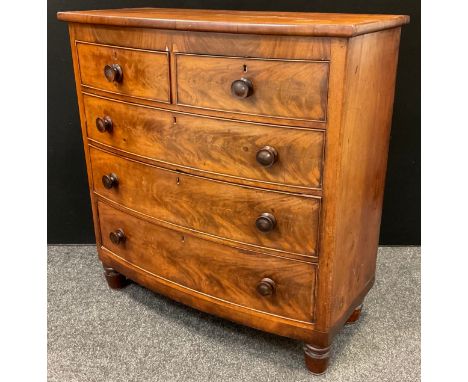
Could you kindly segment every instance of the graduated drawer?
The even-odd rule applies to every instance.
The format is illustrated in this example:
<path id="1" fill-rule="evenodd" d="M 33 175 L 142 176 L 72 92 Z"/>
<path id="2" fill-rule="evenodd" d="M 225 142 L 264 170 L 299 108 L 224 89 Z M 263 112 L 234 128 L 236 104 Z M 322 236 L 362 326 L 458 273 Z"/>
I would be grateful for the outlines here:
<path id="1" fill-rule="evenodd" d="M 312 264 L 270 256 L 248 251 L 241 251 L 156 225 L 122 212 L 103 203 L 99 203 L 98 208 L 103 247 L 129 262 L 156 276 L 207 295 L 246 307 L 298 320 L 310 321 L 312 317 L 315 268 Z"/>
<path id="2" fill-rule="evenodd" d="M 87 134 L 90 139 L 136 155 L 167 163 L 211 173 L 215 176 L 219 175 L 246 180 L 263 182 L 303 188 L 321 188 L 321 182 L 324 132 L 286 127 L 277 127 L 221 120 L 168 112 L 152 108 L 123 103 L 85 95 L 84 100 L 87 124 Z M 257 155 L 268 154 L 273 161 L 272 165 L 257 160 Z"/>
<path id="3" fill-rule="evenodd" d="M 207 109 L 228 111 L 254 115 L 323 121 L 326 119 L 327 96 L 329 64 L 325 61 L 247 58 L 182 54 L 175 54 L 176 60 L 176 99 L 178 104 Z"/>
<path id="4" fill-rule="evenodd" d="M 121 157 L 90 147 L 91 164 L 95 191 L 100 195 L 131 209 L 158 219 L 206 234 L 246 244 L 309 256 L 316 255 L 316 247 L 320 199 L 316 197 L 304 196 L 237 185 L 221 181 L 217 181 L 164 169 Z M 266 213 L 273 215 L 276 221 L 276 227 L 269 223 L 272 217 L 256 219 Z M 261 232 L 257 227 L 257 223 L 265 230 L 272 229 L 268 232 Z"/>
<path id="5" fill-rule="evenodd" d="M 82 84 L 89 87 L 120 94 L 169 103 L 170 101 L 169 56 L 168 52 L 146 50 L 77 42 L 77 48 L 81 80 Z"/>

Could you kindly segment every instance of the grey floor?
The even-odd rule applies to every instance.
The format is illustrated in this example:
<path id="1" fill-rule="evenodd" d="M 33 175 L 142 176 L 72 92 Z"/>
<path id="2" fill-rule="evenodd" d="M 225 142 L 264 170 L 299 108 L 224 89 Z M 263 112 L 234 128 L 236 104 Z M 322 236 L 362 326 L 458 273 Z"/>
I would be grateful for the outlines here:
<path id="1" fill-rule="evenodd" d="M 166 381 L 335 381 L 380 381 L 420 381 L 420 247 L 384 247 L 379 249 L 376 283 L 366 299 L 364 312 L 358 324 L 345 328 L 336 338 L 333 349 L 331 364 L 326 374 L 317 377 L 308 373 L 304 366 L 301 343 L 248 328 L 191 309 L 133 284 L 120 291 L 112 291 L 106 285 L 94 246 L 49 246 L 48 251 L 48 380 L 52 382 L 91 381 L 134 382 Z"/>

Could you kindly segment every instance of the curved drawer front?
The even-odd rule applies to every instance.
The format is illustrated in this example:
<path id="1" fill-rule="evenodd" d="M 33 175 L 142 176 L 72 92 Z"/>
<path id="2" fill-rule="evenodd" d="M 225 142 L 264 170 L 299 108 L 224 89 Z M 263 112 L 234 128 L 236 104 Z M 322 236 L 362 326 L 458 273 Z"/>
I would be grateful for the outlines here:
<path id="1" fill-rule="evenodd" d="M 122 205 L 161 220 L 220 237 L 248 244 L 309 256 L 316 255 L 316 247 L 320 199 L 315 197 L 302 196 L 235 185 L 227 182 L 217 181 L 163 169 L 113 155 L 91 147 L 90 153 L 95 192 Z M 276 221 L 276 227 L 271 224 L 271 220 L 260 219 L 262 228 L 273 228 L 268 232 L 262 232 L 258 229 L 256 220 L 264 213 L 272 214 Z M 107 186 L 112 188 L 106 188 L 101 180 L 104 175 Z"/>
<path id="2" fill-rule="evenodd" d="M 220 120 L 167 112 L 151 108 L 122 103 L 84 95 L 88 137 L 99 142 L 134 154 L 177 165 L 184 166 L 216 174 L 256 181 L 308 188 L 321 188 L 321 179 L 324 133 L 319 131 L 291 128 L 285 128 Z M 255 157 L 266 146 L 273 148 L 277 154 L 277 160 L 270 166 L 260 164 Z M 101 124 L 103 120 L 110 120 L 111 126 L 107 131 L 98 130 L 96 123 L 97 118 Z"/>
<path id="3" fill-rule="evenodd" d="M 125 260 L 145 270 L 165 279 L 194 290 L 223 300 L 257 310 L 303 321 L 310 321 L 312 316 L 315 269 L 314 265 L 246 251 L 242 251 L 174 231 L 145 221 L 117 210 L 103 203 L 99 203 L 98 207 L 103 246 Z M 272 279 L 270 294 L 262 295 L 256 290 L 264 279 Z M 119 229 L 124 238 L 117 244 L 109 239 L 110 235 Z"/>
<path id="4" fill-rule="evenodd" d="M 170 99 L 169 58 L 168 52 L 153 51 L 77 42 L 77 48 L 81 79 L 83 85 L 111 92 L 169 103 Z M 106 77 L 105 72 L 106 65 L 110 67 L 110 76 L 115 76 L 110 79 Z"/>
<path id="5" fill-rule="evenodd" d="M 247 114 L 310 120 L 325 121 L 326 114 L 329 63 L 324 61 L 262 59 L 233 58 L 228 57 L 176 54 L 177 104 L 215 110 L 222 110 Z M 233 94 L 233 87 L 237 84 L 237 96 Z M 247 86 L 251 91 L 246 91 L 246 79 Z M 235 82 L 244 79 L 244 83 Z"/>

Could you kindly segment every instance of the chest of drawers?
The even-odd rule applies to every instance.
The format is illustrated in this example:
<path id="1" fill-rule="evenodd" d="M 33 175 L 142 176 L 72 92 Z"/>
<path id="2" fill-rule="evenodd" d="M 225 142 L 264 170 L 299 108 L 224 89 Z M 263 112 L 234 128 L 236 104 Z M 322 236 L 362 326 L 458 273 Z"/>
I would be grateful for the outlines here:
<path id="1" fill-rule="evenodd" d="M 410 21 L 406 16 L 147 9 L 65 12 L 57 16 L 68 23 L 98 252 L 110 288 L 122 288 L 128 279 L 185 304 L 258 329 L 304 341 L 305 363 L 314 374 L 326 371 L 333 337 L 344 324 L 357 321 L 363 301 L 374 280 L 401 25 Z"/>

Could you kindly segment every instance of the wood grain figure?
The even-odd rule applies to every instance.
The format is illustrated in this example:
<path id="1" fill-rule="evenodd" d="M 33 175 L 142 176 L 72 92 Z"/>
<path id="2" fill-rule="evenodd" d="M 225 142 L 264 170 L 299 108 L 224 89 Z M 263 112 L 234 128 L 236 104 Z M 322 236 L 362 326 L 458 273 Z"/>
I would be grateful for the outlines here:
<path id="1" fill-rule="evenodd" d="M 251 184 L 255 182 L 274 183 L 271 187 L 276 189 L 278 185 L 288 186 L 302 192 L 321 188 L 324 135 L 323 131 L 312 131 L 304 129 L 280 127 L 273 127 L 257 124 L 250 124 L 172 112 L 85 95 L 84 99 L 86 114 L 88 139 L 100 144 L 148 159 L 152 159 L 161 165 L 196 173 L 203 172 L 207 176 L 229 180 L 233 177 Z M 276 150 L 278 158 L 271 166 L 260 164 L 257 159 L 257 154 L 266 146 L 272 147 Z M 112 130 L 100 131 L 96 123 L 97 119 L 104 121 L 107 117 L 112 123 Z"/>
<path id="2" fill-rule="evenodd" d="M 328 62 L 291 61 L 250 59 L 210 56 L 177 54 L 175 58 L 176 74 L 176 100 L 178 104 L 206 109 L 234 111 L 241 113 L 323 121 L 326 119 L 326 100 L 328 80 Z M 232 83 L 243 79 L 250 82 L 251 92 L 241 97 L 232 94 Z"/>
<path id="3" fill-rule="evenodd" d="M 302 284 L 313 285 L 315 278 L 315 266 L 312 264 L 263 255 L 253 252 L 234 250 L 227 246 L 217 244 L 149 223 L 135 217 L 131 217 L 100 202 L 98 208 L 101 219 L 101 231 L 103 235 L 103 246 L 125 260 L 169 281 L 225 301 L 264 312 L 307 322 L 312 322 L 313 288 L 301 288 Z M 257 287 L 265 277 L 273 280 L 274 286 L 271 295 L 263 296 L 257 292 Z M 125 242 L 113 243 L 109 237 L 116 230 L 122 230 L 125 235 Z"/>
<path id="4" fill-rule="evenodd" d="M 169 57 L 167 52 L 151 51 L 94 44 L 77 42 L 77 49 L 81 73 L 81 80 L 84 85 L 115 93 L 120 93 L 135 97 L 151 99 L 169 103 L 170 97 L 169 68 Z M 106 75 L 105 68 L 116 64 L 120 69 L 120 75 L 111 81 Z"/>
<path id="5" fill-rule="evenodd" d="M 100 150 L 90 148 L 93 178 L 97 180 L 94 184 L 94 192 L 104 197 L 136 211 L 173 224 L 243 243 L 309 256 L 315 255 L 320 205 L 320 198 L 240 186 L 225 182 L 212 180 L 168 170 L 127 159 Z M 277 223 L 276 227 L 269 232 L 261 232 L 256 227 L 256 220 L 264 213 L 269 213 L 275 216 Z M 118 180 L 109 186 L 100 181 L 105 176 L 114 177 Z"/>

